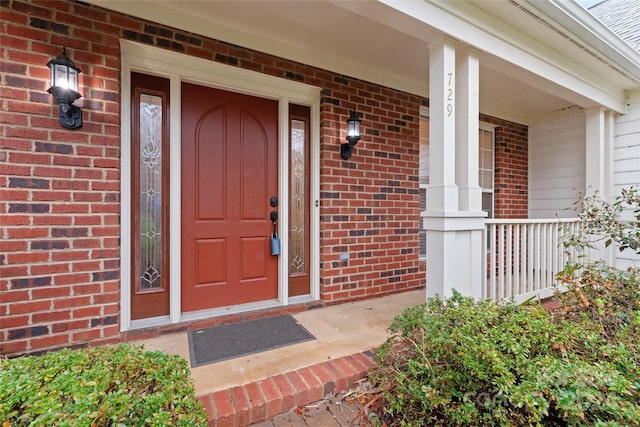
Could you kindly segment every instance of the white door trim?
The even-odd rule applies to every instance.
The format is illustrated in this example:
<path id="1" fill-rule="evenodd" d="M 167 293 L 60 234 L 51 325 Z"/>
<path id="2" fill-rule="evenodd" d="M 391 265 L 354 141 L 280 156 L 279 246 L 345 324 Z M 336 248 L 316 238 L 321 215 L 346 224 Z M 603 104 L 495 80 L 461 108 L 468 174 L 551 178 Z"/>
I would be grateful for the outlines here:
<path id="1" fill-rule="evenodd" d="M 312 125 L 311 140 L 311 207 L 310 277 L 311 287 L 309 300 L 319 300 L 319 203 L 320 183 L 319 140 L 320 96 L 321 88 L 170 51 L 125 40 L 120 40 L 121 52 L 121 279 L 121 331 L 180 322 L 269 307 L 289 304 L 287 280 L 288 276 L 288 246 L 283 244 L 279 262 L 278 284 L 279 295 L 277 300 L 261 302 L 182 314 L 181 309 L 180 279 L 181 255 L 180 247 L 181 213 L 181 158 L 181 82 L 187 82 L 277 100 L 279 104 L 279 178 L 280 201 L 279 205 L 281 230 L 288 230 L 288 184 L 289 170 L 288 147 L 289 143 L 288 126 L 288 104 L 293 103 L 309 106 L 311 110 Z M 170 172 L 169 176 L 170 202 L 170 316 L 131 321 L 131 198 L 131 129 L 130 116 L 131 71 L 164 77 L 170 80 Z M 295 297 L 294 302 L 303 302 L 305 298 Z"/>

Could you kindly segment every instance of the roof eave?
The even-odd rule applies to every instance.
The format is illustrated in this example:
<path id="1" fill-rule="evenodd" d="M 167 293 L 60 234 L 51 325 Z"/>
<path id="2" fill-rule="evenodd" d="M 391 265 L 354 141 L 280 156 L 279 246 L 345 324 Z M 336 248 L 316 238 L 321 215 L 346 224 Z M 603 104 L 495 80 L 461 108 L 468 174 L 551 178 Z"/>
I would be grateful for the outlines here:
<path id="1" fill-rule="evenodd" d="M 640 84 L 640 52 L 635 51 L 632 47 L 578 3 L 574 0 L 524 0 L 530 5 L 539 10 L 565 28 L 569 30 L 588 45 L 595 48 L 616 67 L 625 71 L 630 79 Z"/>

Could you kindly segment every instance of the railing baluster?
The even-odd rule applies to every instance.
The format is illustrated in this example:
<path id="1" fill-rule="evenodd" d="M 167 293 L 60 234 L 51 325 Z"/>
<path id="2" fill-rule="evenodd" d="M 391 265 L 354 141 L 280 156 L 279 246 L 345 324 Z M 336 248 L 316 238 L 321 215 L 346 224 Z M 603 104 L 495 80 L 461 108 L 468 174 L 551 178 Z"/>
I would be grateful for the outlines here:
<path id="1" fill-rule="evenodd" d="M 527 244 L 528 246 L 527 237 L 527 231 L 526 224 L 522 224 L 521 227 L 520 245 L 521 249 L 520 256 L 520 269 L 519 273 L 520 277 L 520 292 L 522 293 L 526 291 L 526 273 L 527 267 L 526 262 Z"/>
<path id="2" fill-rule="evenodd" d="M 490 297 L 495 300 L 497 297 L 496 290 L 497 292 L 496 271 L 496 253 L 497 249 L 496 246 L 496 242 L 497 234 L 496 236 L 497 228 L 497 224 L 490 224 L 490 240 L 491 244 L 490 251 L 490 278 L 491 276 L 490 285 Z"/>
<path id="3" fill-rule="evenodd" d="M 522 292 L 520 280 L 520 256 L 521 234 L 520 232 L 521 228 L 521 224 L 514 224 L 514 236 L 513 240 L 514 246 L 513 267 L 513 271 L 512 273 L 514 281 L 514 296 L 521 294 Z"/>
<path id="4" fill-rule="evenodd" d="M 512 287 L 513 285 L 512 279 L 513 269 L 513 249 L 512 245 L 513 233 L 513 224 L 505 224 L 506 232 L 506 251 L 504 263 L 505 267 L 505 293 L 504 297 L 509 298 L 513 296 L 514 292 Z"/>
<path id="5" fill-rule="evenodd" d="M 485 251 L 490 243 L 488 241 L 488 232 L 484 231 L 481 239 L 482 243 L 483 253 L 482 261 L 481 266 L 482 264 L 483 272 L 481 282 L 481 290 L 480 295 L 481 299 L 485 299 L 488 297 L 487 286 L 488 282 L 487 278 L 488 274 L 488 253 Z"/>
<path id="6" fill-rule="evenodd" d="M 547 223 L 542 224 L 543 230 L 543 237 L 541 241 L 543 248 L 542 266 L 544 274 L 540 289 L 545 288 L 549 286 L 549 272 L 550 268 L 549 261 L 551 257 L 549 250 L 549 240 L 550 236 L 549 231 L 549 224 Z"/>
<path id="7" fill-rule="evenodd" d="M 559 257 L 558 250 L 558 224 L 556 223 L 551 224 L 552 230 L 551 247 L 552 251 L 551 262 L 552 267 L 551 276 L 551 281 L 550 286 L 555 286 L 555 277 L 557 273 L 558 267 L 558 261 Z"/>
<path id="8" fill-rule="evenodd" d="M 527 291 L 531 293 L 534 289 L 534 253 L 535 255 L 534 248 L 535 241 L 534 234 L 534 230 L 535 226 L 532 222 L 532 224 L 528 224 L 528 260 L 528 274 Z"/>
<path id="9" fill-rule="evenodd" d="M 504 230 L 505 224 L 499 224 L 498 227 L 498 298 L 504 298 Z"/>
<path id="10" fill-rule="evenodd" d="M 535 295 L 550 295 L 553 287 L 557 282 L 556 277 L 569 258 L 575 259 L 572 247 L 565 251 L 561 243 L 565 233 L 575 233 L 578 219 L 551 219 L 529 220 L 525 219 L 505 220 L 486 219 L 486 232 L 482 239 L 483 249 L 488 247 L 489 253 L 484 258 L 485 276 L 483 280 L 482 297 L 496 299 L 509 298 L 522 299 Z"/>
<path id="11" fill-rule="evenodd" d="M 535 243 L 536 249 L 536 272 L 535 270 L 536 279 L 535 283 L 534 290 L 539 290 L 541 282 L 541 261 L 542 257 L 541 238 L 541 227 L 540 223 L 536 223 L 536 239 Z"/>

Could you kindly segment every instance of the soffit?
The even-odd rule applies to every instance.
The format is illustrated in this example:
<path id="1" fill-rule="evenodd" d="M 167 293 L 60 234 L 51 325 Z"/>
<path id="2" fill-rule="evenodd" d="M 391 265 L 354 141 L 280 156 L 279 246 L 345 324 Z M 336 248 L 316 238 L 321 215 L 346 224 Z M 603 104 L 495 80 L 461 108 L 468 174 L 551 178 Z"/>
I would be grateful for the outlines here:
<path id="1" fill-rule="evenodd" d="M 424 96 L 428 95 L 428 43 L 444 31 L 435 24 L 431 25 L 392 6 L 379 1 L 313 0 L 284 1 L 218 0 L 213 1 L 193 0 L 88 0 L 92 3 L 156 22 L 346 75 Z M 589 107 L 598 105 L 578 91 L 569 91 L 556 84 L 489 52 L 481 54 L 480 96 L 481 112 L 527 124 L 536 117 L 574 106 Z M 606 64 L 594 64 L 589 54 L 569 46 L 570 42 L 535 19 L 528 18 L 510 2 L 434 2 L 463 17 L 462 21 L 481 27 L 487 22 L 492 26 L 480 30 L 496 33 L 508 40 L 525 40 L 553 59 L 571 66 L 584 69 L 584 79 L 589 82 L 596 75 L 610 76 L 610 89 L 613 93 L 629 81 L 614 75 Z"/>

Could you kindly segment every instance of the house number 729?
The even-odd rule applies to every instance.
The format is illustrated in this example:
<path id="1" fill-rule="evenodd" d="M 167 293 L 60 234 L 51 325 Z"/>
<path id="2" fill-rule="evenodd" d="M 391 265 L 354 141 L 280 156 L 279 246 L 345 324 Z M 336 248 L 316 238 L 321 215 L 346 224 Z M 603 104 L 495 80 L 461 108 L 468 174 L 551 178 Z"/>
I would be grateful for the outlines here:
<path id="1" fill-rule="evenodd" d="M 453 73 L 448 73 L 448 86 L 447 95 L 448 93 L 447 100 L 446 108 L 447 110 L 447 117 L 451 117 L 453 110 L 453 94 L 452 83 Z"/>

